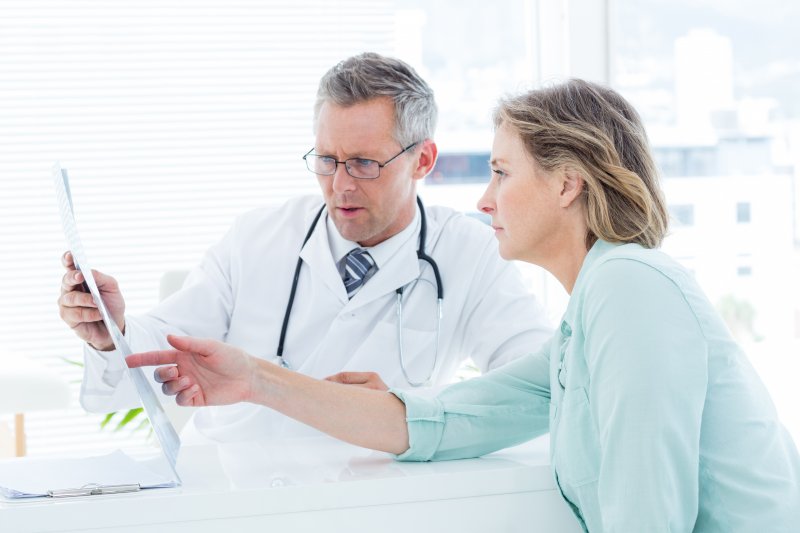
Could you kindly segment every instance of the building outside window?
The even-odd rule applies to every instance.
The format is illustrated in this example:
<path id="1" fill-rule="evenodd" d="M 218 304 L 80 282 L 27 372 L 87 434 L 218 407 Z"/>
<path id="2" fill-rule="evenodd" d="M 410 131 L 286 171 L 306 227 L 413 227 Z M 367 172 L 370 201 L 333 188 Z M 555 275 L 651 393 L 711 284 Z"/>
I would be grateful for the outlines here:
<path id="1" fill-rule="evenodd" d="M 690 228 L 676 224 L 663 249 L 690 264 L 696 276 L 733 331 L 772 392 L 783 420 L 800 441 L 800 415 L 794 407 L 799 399 L 793 379 L 800 371 L 800 347 L 796 334 L 796 317 L 800 308 L 800 253 L 798 179 L 800 175 L 800 108 L 796 97 L 800 74 L 800 51 L 793 44 L 797 37 L 793 21 L 800 19 L 800 5 L 773 0 L 762 2 L 696 2 L 688 0 L 612 0 L 610 4 L 610 31 L 611 83 L 632 101 L 644 118 L 662 172 L 668 202 L 672 205 L 695 204 L 694 223 Z M 689 165 L 689 154 L 695 154 L 701 164 Z"/>
<path id="2" fill-rule="evenodd" d="M 669 211 L 673 221 L 681 226 L 693 226 L 695 217 L 694 210 L 694 205 L 688 204 L 681 204 L 677 205 L 669 205 Z"/>
<path id="3" fill-rule="evenodd" d="M 737 223 L 749 223 L 751 220 L 751 211 L 749 202 L 738 202 L 736 205 L 736 213 Z"/>

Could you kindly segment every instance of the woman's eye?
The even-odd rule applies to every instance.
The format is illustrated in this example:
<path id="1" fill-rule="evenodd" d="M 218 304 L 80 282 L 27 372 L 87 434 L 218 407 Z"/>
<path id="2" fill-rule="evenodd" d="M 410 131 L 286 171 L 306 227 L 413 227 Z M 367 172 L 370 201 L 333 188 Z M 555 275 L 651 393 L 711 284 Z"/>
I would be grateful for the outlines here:
<path id="1" fill-rule="evenodd" d="M 496 175 L 497 175 L 498 178 L 502 178 L 506 176 L 506 174 L 503 170 L 497 169 L 492 169 L 492 173 Z"/>

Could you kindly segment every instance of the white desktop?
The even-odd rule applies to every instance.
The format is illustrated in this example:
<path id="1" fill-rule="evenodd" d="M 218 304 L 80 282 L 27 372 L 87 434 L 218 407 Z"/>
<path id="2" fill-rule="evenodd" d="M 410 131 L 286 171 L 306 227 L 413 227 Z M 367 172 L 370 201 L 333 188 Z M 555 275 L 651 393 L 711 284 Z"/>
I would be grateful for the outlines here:
<path id="1" fill-rule="evenodd" d="M 520 532 L 577 533 L 582 530 L 556 488 L 549 468 L 548 437 L 477 459 L 426 463 L 398 463 L 388 455 L 359 448 L 324 437 L 256 443 L 234 443 L 183 447 L 177 465 L 184 484 L 181 488 L 144 490 L 136 493 L 51 499 L 45 498 L 20 502 L 0 501 L 0 530 L 4 533 L 61 532 L 165 532 L 174 533 L 295 531 L 370 532 Z"/>

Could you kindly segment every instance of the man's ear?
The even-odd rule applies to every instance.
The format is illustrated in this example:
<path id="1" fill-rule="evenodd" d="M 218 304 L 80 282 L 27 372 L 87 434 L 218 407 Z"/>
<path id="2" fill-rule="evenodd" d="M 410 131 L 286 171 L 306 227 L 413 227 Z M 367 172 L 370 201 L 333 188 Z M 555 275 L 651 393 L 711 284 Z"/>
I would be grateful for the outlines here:
<path id="1" fill-rule="evenodd" d="M 577 168 L 570 166 L 566 166 L 562 169 L 561 176 L 561 190 L 559 196 L 559 205 L 565 208 L 570 207 L 581 195 L 585 186 L 585 181 L 582 172 Z"/>
<path id="2" fill-rule="evenodd" d="M 413 179 L 418 180 L 423 178 L 431 172 L 436 162 L 438 154 L 438 149 L 434 141 L 427 139 L 421 142 L 421 147 L 417 153 L 416 166 L 412 175 Z"/>

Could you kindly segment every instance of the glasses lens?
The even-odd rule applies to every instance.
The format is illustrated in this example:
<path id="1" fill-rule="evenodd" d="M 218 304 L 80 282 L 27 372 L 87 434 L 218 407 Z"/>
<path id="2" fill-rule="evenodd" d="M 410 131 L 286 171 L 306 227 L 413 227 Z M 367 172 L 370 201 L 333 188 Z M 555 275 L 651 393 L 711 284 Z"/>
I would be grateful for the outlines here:
<path id="1" fill-rule="evenodd" d="M 319 156 L 312 154 L 308 154 L 305 158 L 307 167 L 310 171 L 317 174 L 326 175 L 334 174 L 336 169 L 336 162 L 333 158 L 325 156 Z"/>
<path id="2" fill-rule="evenodd" d="M 346 160 L 346 169 L 351 176 L 361 179 L 373 179 L 378 177 L 380 172 L 380 166 L 378 162 L 373 160 L 367 159 L 355 158 Z"/>

